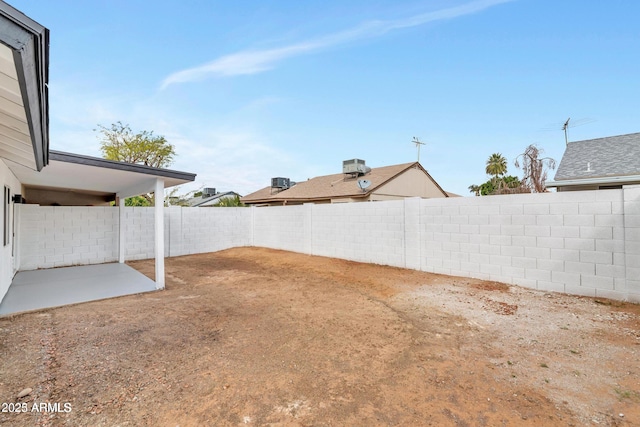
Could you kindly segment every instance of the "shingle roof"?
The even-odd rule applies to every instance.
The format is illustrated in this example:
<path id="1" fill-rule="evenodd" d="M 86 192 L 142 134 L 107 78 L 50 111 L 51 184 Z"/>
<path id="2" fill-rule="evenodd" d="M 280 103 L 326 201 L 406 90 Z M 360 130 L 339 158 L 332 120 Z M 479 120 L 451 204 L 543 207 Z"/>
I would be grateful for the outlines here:
<path id="1" fill-rule="evenodd" d="M 568 144 L 555 176 L 556 181 L 563 180 L 582 179 L 615 176 L 640 175 L 640 133 L 631 134 L 572 142 Z"/>
<path id="2" fill-rule="evenodd" d="M 211 205 L 216 203 L 212 203 L 225 197 L 229 197 L 231 195 L 235 196 L 240 194 L 232 191 L 228 191 L 226 192 L 222 192 L 215 195 L 204 198 L 200 196 L 191 198 L 187 202 L 190 207 L 207 206 Z"/>
<path id="3" fill-rule="evenodd" d="M 378 188 L 411 167 L 416 166 L 423 170 L 426 174 L 444 194 L 446 194 L 437 183 L 417 162 L 382 167 L 372 168 L 371 172 L 360 178 L 371 181 L 371 185 L 364 192 L 358 187 L 356 178 L 347 178 L 341 173 L 316 177 L 299 183 L 289 189 L 272 194 L 272 187 L 266 187 L 242 198 L 241 201 L 251 203 L 289 200 L 294 201 L 319 200 L 346 197 L 365 197 L 373 192 Z"/>

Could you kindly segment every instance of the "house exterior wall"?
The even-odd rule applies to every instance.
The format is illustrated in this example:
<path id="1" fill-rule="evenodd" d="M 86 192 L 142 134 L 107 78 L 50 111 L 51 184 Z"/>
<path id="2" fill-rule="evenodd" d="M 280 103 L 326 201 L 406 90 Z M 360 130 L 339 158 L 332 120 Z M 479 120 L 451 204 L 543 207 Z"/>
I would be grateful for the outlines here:
<path id="1" fill-rule="evenodd" d="M 9 244 L 5 246 L 3 237 L 0 237 L 0 301 L 8 289 L 15 273 L 19 267 L 16 262 L 17 258 L 13 253 L 14 248 L 13 227 L 14 222 L 13 211 L 14 202 L 10 204 L 10 215 L 8 219 L 10 223 L 10 229 L 11 233 L 9 237 Z M 0 188 L 4 191 L 5 186 L 9 187 L 11 196 L 18 194 L 22 194 L 21 184 L 9 169 L 2 159 L 0 159 Z M 4 209 L 0 209 L 0 224 L 4 225 L 5 218 L 4 215 Z M 4 201 L 4 197 L 0 195 L 0 206 Z M 4 235 L 1 231 L 0 235 Z"/>
<path id="2" fill-rule="evenodd" d="M 410 168 L 386 184 L 375 190 L 370 196 L 370 200 L 374 201 L 391 200 L 408 197 L 435 198 L 447 197 L 443 193 L 429 177 L 421 170 L 417 168 Z"/>
<path id="3" fill-rule="evenodd" d="M 427 199 L 414 198 L 388 202 L 289 206 L 264 208 L 167 208 L 165 215 L 166 256 L 215 251 L 240 246 L 258 246 L 422 270 L 431 272 L 500 281 L 536 289 L 640 302 L 640 186 L 629 186 L 622 189 L 577 192 Z M 94 262 L 101 257 L 87 255 L 96 252 L 104 254 L 103 258 L 115 260 L 117 241 L 97 234 L 99 226 L 117 235 L 117 208 L 86 207 L 82 208 L 24 206 L 20 208 L 22 268 L 40 268 L 67 262 Z M 127 259 L 153 258 L 153 208 L 125 208 Z M 71 255 L 59 261 L 55 248 L 71 246 Z M 76 251 L 75 240 L 81 244 Z"/>

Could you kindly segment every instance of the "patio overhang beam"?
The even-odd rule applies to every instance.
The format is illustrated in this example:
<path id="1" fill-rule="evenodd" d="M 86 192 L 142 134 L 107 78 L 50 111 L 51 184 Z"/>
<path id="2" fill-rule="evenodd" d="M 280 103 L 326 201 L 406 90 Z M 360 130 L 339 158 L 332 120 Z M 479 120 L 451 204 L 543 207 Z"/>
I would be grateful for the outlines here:
<path id="1" fill-rule="evenodd" d="M 144 194 L 150 193 L 155 191 L 155 187 L 157 179 L 153 178 L 149 178 L 148 180 L 142 181 L 131 186 L 126 188 L 122 189 L 116 193 L 116 197 L 123 199 L 133 197 Z"/>

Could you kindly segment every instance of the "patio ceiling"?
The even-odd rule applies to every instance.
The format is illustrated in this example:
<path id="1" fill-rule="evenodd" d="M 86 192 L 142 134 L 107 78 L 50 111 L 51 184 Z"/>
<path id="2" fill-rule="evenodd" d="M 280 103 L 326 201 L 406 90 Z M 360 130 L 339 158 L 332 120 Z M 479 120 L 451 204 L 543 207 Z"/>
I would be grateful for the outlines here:
<path id="1" fill-rule="evenodd" d="M 130 164 L 75 154 L 56 151 L 51 150 L 49 158 L 49 164 L 39 172 L 14 162 L 6 161 L 8 166 L 18 179 L 25 187 L 74 191 L 84 191 L 92 194 L 111 195 L 117 194 L 121 197 L 129 197 L 153 191 L 156 179 L 163 178 L 165 188 L 194 181 L 196 175 L 191 173 L 149 167 L 136 164 Z"/>

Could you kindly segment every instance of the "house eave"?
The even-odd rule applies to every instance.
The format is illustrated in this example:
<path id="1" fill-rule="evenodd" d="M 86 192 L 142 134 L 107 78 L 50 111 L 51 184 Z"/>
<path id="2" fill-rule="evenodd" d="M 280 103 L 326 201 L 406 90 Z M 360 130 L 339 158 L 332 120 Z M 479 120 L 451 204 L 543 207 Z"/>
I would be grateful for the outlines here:
<path id="1" fill-rule="evenodd" d="M 617 185 L 634 184 L 640 182 L 640 175 L 629 175 L 627 176 L 617 176 L 605 177 L 564 180 L 548 181 L 544 184 L 549 188 L 566 187 L 589 185 Z"/>
<path id="2" fill-rule="evenodd" d="M 50 150 L 50 156 L 51 160 L 59 161 L 97 167 L 141 173 L 147 175 L 152 175 L 167 178 L 172 178 L 187 181 L 194 181 L 197 174 L 173 170 L 158 168 L 142 165 L 115 161 L 72 153 Z"/>
<path id="3" fill-rule="evenodd" d="M 48 78 L 49 52 L 49 30 L 6 3 L 0 2 L 0 42 L 12 50 L 22 99 L 29 129 L 30 138 L 33 151 L 35 168 L 39 171 L 48 164 L 49 150 Z"/>

